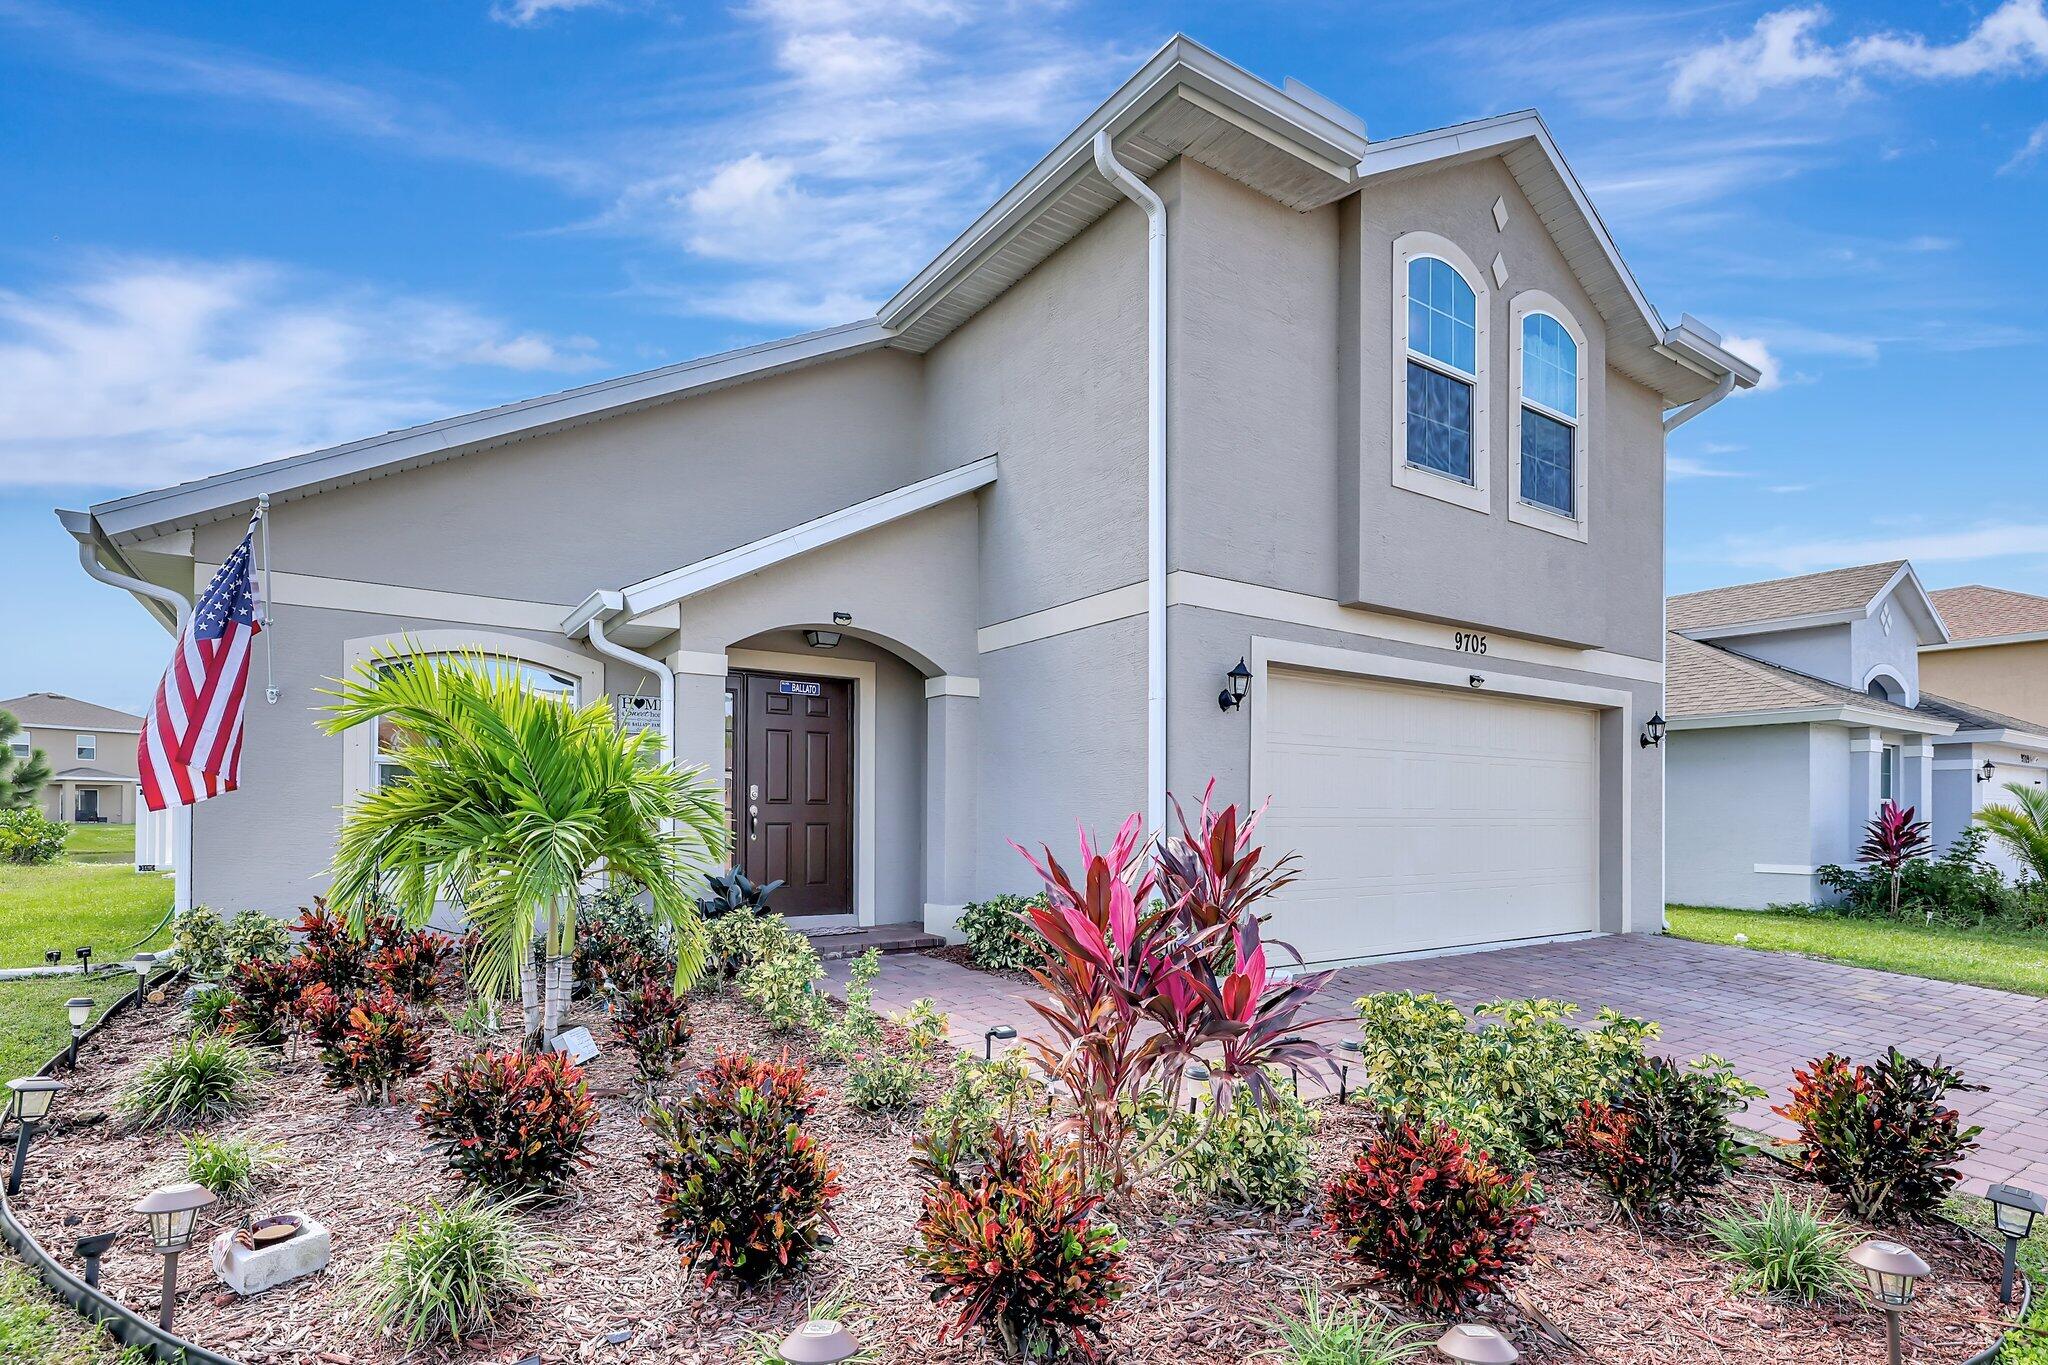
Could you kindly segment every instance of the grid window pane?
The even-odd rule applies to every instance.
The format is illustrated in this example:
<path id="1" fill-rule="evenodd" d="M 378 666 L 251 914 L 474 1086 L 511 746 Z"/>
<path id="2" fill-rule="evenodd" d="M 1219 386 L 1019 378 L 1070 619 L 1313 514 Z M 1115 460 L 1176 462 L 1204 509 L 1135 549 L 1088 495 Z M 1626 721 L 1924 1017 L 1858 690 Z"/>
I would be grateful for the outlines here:
<path id="1" fill-rule="evenodd" d="M 1572 427 L 1525 407 L 1522 411 L 1522 445 L 1520 465 L 1520 496 L 1523 501 L 1555 511 L 1567 517 L 1575 516 L 1574 433 Z"/>
<path id="2" fill-rule="evenodd" d="M 1407 462 L 1468 482 L 1472 482 L 1472 386 L 1410 360 L 1408 364 L 1407 401 Z"/>
<path id="3" fill-rule="evenodd" d="M 1523 320 L 1523 385 L 1527 398 L 1567 417 L 1577 417 L 1578 356 L 1576 343 L 1558 320 L 1545 314 L 1531 314 Z"/>
<path id="4" fill-rule="evenodd" d="M 1473 290 L 1450 264 L 1434 257 L 1419 257 L 1409 264 L 1409 349 L 1470 375 L 1476 373 L 1476 304 Z"/>

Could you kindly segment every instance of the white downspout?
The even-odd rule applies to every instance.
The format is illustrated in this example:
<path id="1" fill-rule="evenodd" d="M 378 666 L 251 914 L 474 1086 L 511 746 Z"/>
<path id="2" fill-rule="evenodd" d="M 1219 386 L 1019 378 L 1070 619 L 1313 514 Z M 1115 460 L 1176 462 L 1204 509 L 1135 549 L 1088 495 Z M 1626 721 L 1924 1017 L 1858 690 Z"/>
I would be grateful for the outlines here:
<path id="1" fill-rule="evenodd" d="M 661 659 L 628 649 L 608 639 L 604 632 L 604 618 L 623 607 L 610 603 L 608 593 L 605 609 L 590 619 L 587 625 L 589 643 L 596 652 L 610 659 L 652 674 L 656 680 L 659 711 L 660 758 L 664 762 L 672 762 L 675 752 L 675 678 Z"/>
<path id="2" fill-rule="evenodd" d="M 69 518 L 77 514 L 65 513 L 66 526 L 78 539 L 81 566 L 94 579 L 120 589 L 164 603 L 172 608 L 174 615 L 173 633 L 175 638 L 181 635 L 192 610 L 191 600 L 171 589 L 112 571 L 99 564 L 91 535 L 78 536 Z M 193 838 L 190 806 L 173 805 L 170 809 L 174 855 L 174 911 L 183 913 L 192 907 L 191 891 Z"/>
<path id="3" fill-rule="evenodd" d="M 1168 230 L 1166 206 L 1150 186 L 1116 160 L 1107 129 L 1095 135 L 1093 150 L 1097 171 L 1146 212 L 1148 222 L 1147 677 L 1147 766 L 1146 815 L 1148 831 L 1159 837 L 1165 830 L 1167 775 L 1167 498 L 1167 260 Z"/>
<path id="4" fill-rule="evenodd" d="M 1735 383 L 1735 374 L 1731 371 L 1722 375 L 1713 390 L 1703 397 L 1672 412 L 1663 418 L 1663 430 L 1667 434 L 1706 411 L 1731 393 Z"/>

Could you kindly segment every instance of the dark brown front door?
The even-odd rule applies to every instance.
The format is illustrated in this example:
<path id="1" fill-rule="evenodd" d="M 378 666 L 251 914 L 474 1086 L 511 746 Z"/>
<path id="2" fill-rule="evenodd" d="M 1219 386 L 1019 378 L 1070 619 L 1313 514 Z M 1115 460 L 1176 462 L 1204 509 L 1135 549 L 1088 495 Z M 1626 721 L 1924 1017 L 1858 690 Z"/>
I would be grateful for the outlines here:
<path id="1" fill-rule="evenodd" d="M 786 915 L 844 914 L 853 912 L 852 726 L 853 687 L 849 681 L 763 673 L 742 673 L 728 676 L 729 729 L 736 863 L 754 882 L 783 881 L 770 906 Z"/>

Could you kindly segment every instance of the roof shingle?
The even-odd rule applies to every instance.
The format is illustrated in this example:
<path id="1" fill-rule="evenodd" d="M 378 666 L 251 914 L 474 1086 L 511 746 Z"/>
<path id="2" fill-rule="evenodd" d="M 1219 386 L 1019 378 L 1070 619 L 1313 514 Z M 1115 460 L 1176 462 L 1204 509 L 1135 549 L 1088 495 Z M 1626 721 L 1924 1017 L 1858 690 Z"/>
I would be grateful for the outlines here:
<path id="1" fill-rule="evenodd" d="M 1970 585 L 1932 591 L 1929 595 L 1947 624 L 1952 642 L 2020 635 L 2048 633 L 2048 597 L 1979 585 Z"/>
<path id="2" fill-rule="evenodd" d="M 1744 656 L 1712 644 L 1695 641 L 1674 632 L 1667 637 L 1665 710 L 1668 718 L 1677 719 L 1767 711 L 1803 710 L 1818 707 L 1854 706 L 1868 712 L 1911 718 L 1916 714 L 1909 709 L 1785 667 Z"/>
<path id="3" fill-rule="evenodd" d="M 1673 597 L 1668 600 L 1667 627 L 1674 632 L 1864 609 L 1906 561 L 1894 560 L 1798 576 L 1694 592 Z"/>
<path id="4" fill-rule="evenodd" d="M 48 692 L 37 692 L 0 701 L 0 711 L 10 712 L 23 726 L 62 728 L 140 731 L 142 717 L 59 694 Z"/>

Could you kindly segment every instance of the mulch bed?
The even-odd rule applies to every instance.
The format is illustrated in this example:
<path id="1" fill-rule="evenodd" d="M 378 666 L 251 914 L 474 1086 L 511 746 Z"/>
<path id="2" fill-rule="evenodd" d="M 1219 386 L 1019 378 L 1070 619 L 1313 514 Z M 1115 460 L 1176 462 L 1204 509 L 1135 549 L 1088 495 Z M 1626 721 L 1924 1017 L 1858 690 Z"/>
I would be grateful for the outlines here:
<path id="1" fill-rule="evenodd" d="M 1033 984 L 1033 978 L 1024 969 L 983 967 L 977 964 L 968 946 L 964 943 L 920 950 L 921 955 L 943 960 L 993 978 L 1025 984 Z"/>
<path id="2" fill-rule="evenodd" d="M 559 1202 L 533 1215 L 558 1247 L 535 1296 L 507 1309 L 489 1340 L 422 1351 L 411 1359 L 472 1363 L 522 1360 L 724 1362 L 743 1359 L 753 1331 L 780 1335 L 804 1317 L 806 1301 L 844 1284 L 862 1306 L 855 1330 L 889 1362 L 993 1360 L 982 1341 L 938 1342 L 948 1318 L 904 1257 L 920 1202 L 905 1164 L 916 1119 L 871 1116 L 844 1103 L 838 1067 L 813 1067 L 827 1093 L 812 1124 L 840 1164 L 845 1192 L 834 1207 L 840 1234 L 799 1281 L 759 1290 L 701 1286 L 656 1232 L 645 1134 L 624 1049 L 612 1045 L 588 1068 L 603 1117 L 591 1141 L 589 1167 Z M 1529 1362 L 1799 1362 L 1808 1365 L 1883 1359 L 1882 1316 L 1864 1307 L 1783 1307 L 1733 1295 L 1698 1229 L 1640 1230 L 1617 1216 L 1602 1194 L 1561 1163 L 1544 1164 L 1548 1209 L 1511 1301 L 1491 1303 L 1478 1315 L 1512 1334 Z M 177 1329 L 188 1338 L 249 1362 L 387 1365 L 408 1358 L 399 1343 L 374 1336 L 349 1316 L 347 1278 L 404 1220 L 406 1207 L 457 1197 L 460 1186 L 427 1149 L 408 1102 L 369 1108 L 329 1088 L 309 1056 L 280 1064 L 268 1102 L 220 1130 L 282 1145 L 287 1156 L 252 1210 L 308 1209 L 334 1232 L 330 1270 L 243 1301 L 215 1283 L 202 1246 L 185 1255 Z M 1138 1365 L 1239 1364 L 1276 1340 L 1266 1320 L 1295 1306 L 1307 1285 L 1408 1314 L 1319 1232 L 1315 1214 L 1266 1215 L 1202 1208 L 1150 1191 L 1118 1217 L 1128 1241 L 1129 1292 L 1112 1314 L 1106 1359 Z M 118 1226 L 124 1235 L 104 1263 L 104 1288 L 146 1316 L 153 1316 L 160 1267 L 131 1203 L 149 1187 L 177 1177 L 165 1168 L 179 1148 L 171 1134 L 125 1132 L 88 1112 L 107 1105 L 134 1064 L 164 1047 L 179 1017 L 162 1006 L 119 1020 L 93 1042 L 59 1112 L 68 1116 L 39 1139 L 18 1210 L 44 1246 L 66 1261 L 76 1236 Z M 1941 1223 L 1902 1233 L 1935 1269 L 1906 1319 L 1909 1361 L 1958 1365 L 1997 1334 L 1997 1252 Z M 692 1064 L 727 1049 L 809 1056 L 808 1039 L 775 1039 L 735 1000 L 693 998 Z M 1318 1168 L 1332 1174 L 1372 1127 L 1367 1110 L 1323 1105 Z M 1716 1197 L 1751 1205 L 1794 1179 L 1780 1164 L 1757 1158 Z M 433 1037 L 437 1061 L 453 1058 L 469 1041 L 442 1028 Z M 605 1042 L 601 1011 L 581 1003 L 571 1014 Z M 233 1225 L 245 1209 L 216 1210 L 212 1226 Z M 927 1099 L 944 1077 L 933 1067 Z"/>

